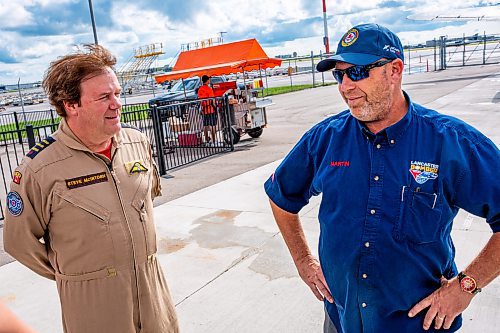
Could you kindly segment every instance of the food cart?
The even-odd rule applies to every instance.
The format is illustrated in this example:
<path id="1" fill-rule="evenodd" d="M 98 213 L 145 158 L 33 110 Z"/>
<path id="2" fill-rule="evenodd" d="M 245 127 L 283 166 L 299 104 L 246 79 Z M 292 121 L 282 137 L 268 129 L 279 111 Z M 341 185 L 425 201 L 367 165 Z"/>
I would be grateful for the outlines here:
<path id="1" fill-rule="evenodd" d="M 229 124 L 224 124 L 224 140 L 228 143 L 232 142 L 234 144 L 238 143 L 241 136 L 247 134 L 253 138 L 257 138 L 261 136 L 267 124 L 267 118 L 266 107 L 273 104 L 271 98 L 259 97 L 263 90 L 262 88 L 255 87 L 255 81 L 253 85 L 244 84 L 244 90 L 227 91 L 229 106 Z"/>

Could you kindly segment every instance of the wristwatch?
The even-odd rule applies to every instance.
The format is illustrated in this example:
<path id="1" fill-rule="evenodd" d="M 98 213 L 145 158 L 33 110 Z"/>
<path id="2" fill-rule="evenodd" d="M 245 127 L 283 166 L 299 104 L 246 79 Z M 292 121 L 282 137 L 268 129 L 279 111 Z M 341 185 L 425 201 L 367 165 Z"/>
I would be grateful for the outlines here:
<path id="1" fill-rule="evenodd" d="M 467 292 L 474 295 L 480 292 L 481 292 L 481 288 L 478 288 L 475 279 L 470 276 L 466 275 L 463 271 L 458 274 L 458 280 L 462 291 Z"/>

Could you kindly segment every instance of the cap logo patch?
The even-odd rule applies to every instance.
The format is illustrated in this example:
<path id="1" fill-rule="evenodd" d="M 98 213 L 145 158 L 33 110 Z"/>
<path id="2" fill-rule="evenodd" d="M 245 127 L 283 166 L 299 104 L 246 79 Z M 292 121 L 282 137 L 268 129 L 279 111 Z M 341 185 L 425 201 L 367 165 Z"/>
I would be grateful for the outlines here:
<path id="1" fill-rule="evenodd" d="M 6 198 L 8 211 L 9 211 L 11 215 L 15 216 L 19 216 L 22 212 L 24 207 L 22 198 L 21 197 L 17 192 L 13 191 L 12 191 L 8 193 Z"/>
<path id="2" fill-rule="evenodd" d="M 359 34 L 358 30 L 353 28 L 354 29 L 349 30 L 344 36 L 341 42 L 341 44 L 344 48 L 345 47 L 352 45 L 358 38 Z"/>
<path id="3" fill-rule="evenodd" d="M 16 170 L 13 175 L 13 182 L 19 185 L 21 181 L 22 176 L 21 172 L 20 172 Z"/>
<path id="4" fill-rule="evenodd" d="M 95 184 L 108 181 L 107 174 L 104 172 L 101 173 L 91 174 L 90 175 L 82 176 L 70 179 L 66 179 L 66 185 L 68 189 L 73 189 L 81 187 Z"/>
<path id="5" fill-rule="evenodd" d="M 393 46 L 387 45 L 386 44 L 383 48 L 384 52 L 385 51 L 391 52 L 397 55 L 398 57 L 401 53 L 401 51 L 397 48 Z"/>
<path id="6" fill-rule="evenodd" d="M 434 164 L 425 162 L 415 161 L 411 161 L 411 163 L 409 171 L 415 180 L 419 184 L 423 184 L 429 180 L 433 180 L 438 177 L 438 173 L 439 165 Z"/>

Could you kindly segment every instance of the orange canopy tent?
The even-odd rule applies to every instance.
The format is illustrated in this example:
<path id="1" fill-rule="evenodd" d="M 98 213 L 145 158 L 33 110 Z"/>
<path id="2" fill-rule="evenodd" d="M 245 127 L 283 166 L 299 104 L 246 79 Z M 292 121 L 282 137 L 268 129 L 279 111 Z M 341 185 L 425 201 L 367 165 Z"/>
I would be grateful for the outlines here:
<path id="1" fill-rule="evenodd" d="M 167 80 L 173 80 L 195 76 L 210 75 L 219 75 L 270 68 L 281 65 L 281 59 L 273 58 L 268 57 L 256 39 L 250 39 L 241 41 L 187 51 L 181 52 L 175 65 L 172 72 L 156 75 L 155 79 L 157 83 L 161 83 Z"/>

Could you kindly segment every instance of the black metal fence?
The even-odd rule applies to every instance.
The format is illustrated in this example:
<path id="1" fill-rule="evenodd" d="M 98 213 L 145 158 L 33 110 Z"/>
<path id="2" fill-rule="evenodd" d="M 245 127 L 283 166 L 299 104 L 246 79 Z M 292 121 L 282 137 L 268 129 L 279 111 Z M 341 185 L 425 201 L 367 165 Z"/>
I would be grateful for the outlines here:
<path id="1" fill-rule="evenodd" d="M 209 99 L 190 101 L 161 106 L 152 105 L 153 124 L 160 124 L 155 127 L 155 142 L 161 143 L 155 149 L 158 156 L 163 157 L 158 159 L 158 166 L 162 174 L 169 170 L 206 158 L 219 153 L 234 150 L 232 132 L 230 128 L 229 106 L 227 99 L 220 97 Z"/>
<path id="2" fill-rule="evenodd" d="M 209 99 L 178 103 L 159 107 L 142 104 L 125 105 L 122 109 L 121 121 L 139 128 L 149 139 L 152 145 L 153 153 L 162 175 L 171 170 L 219 153 L 233 150 L 233 134 L 230 125 L 228 101 L 224 98 L 213 98 Z M 0 192 L 0 225 L 2 224 L 5 200 L 15 168 L 19 165 L 25 155 L 33 145 L 51 135 L 58 127 L 60 119 L 55 110 L 0 113 L 0 176 L 2 181 Z M 204 104 L 211 104 L 212 115 L 206 115 Z"/>

